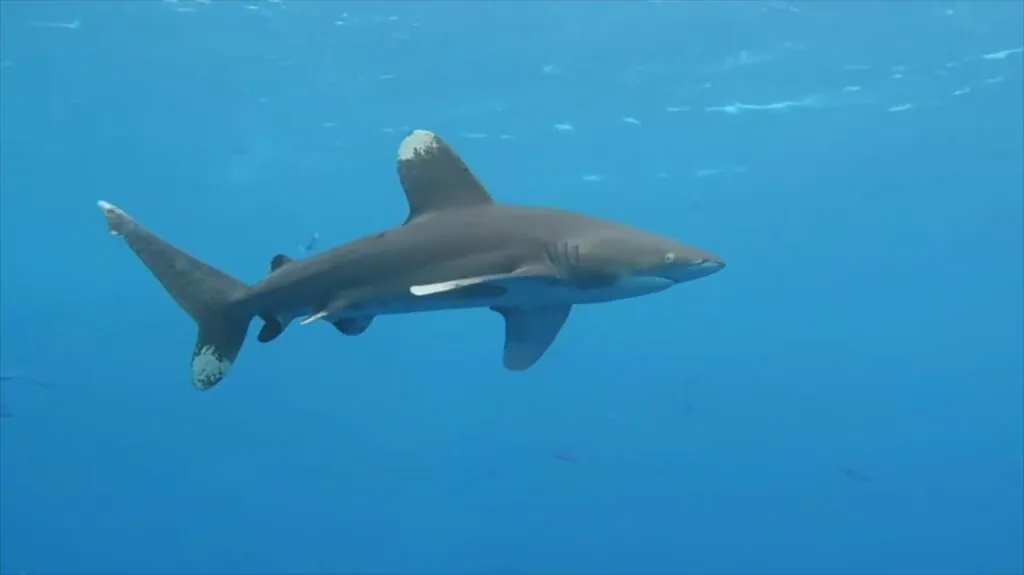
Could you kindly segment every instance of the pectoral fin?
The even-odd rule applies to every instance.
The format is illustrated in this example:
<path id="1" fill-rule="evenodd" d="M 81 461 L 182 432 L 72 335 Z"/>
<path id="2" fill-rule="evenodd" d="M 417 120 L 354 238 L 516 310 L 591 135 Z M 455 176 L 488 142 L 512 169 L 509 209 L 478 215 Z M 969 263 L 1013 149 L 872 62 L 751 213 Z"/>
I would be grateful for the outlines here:
<path id="1" fill-rule="evenodd" d="M 497 307 L 491 308 L 502 315 L 505 321 L 505 338 L 503 364 L 508 370 L 521 371 L 528 369 L 540 359 L 555 340 L 571 311 L 571 305 L 554 305 L 531 308 L 507 307 Z"/>

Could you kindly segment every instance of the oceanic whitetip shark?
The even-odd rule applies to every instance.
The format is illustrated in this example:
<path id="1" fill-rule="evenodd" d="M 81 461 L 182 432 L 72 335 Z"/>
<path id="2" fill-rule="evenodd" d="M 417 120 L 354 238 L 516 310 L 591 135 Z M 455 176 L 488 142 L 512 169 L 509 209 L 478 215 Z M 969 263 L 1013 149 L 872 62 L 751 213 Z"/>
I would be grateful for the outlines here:
<path id="1" fill-rule="evenodd" d="M 242 346 L 252 319 L 259 316 L 264 323 L 257 340 L 267 343 L 279 336 L 293 319 L 301 318 L 300 325 L 324 320 L 346 335 L 361 335 L 378 315 L 483 307 L 503 315 L 505 326 L 504 367 L 516 371 L 527 370 L 548 350 L 576 304 L 605 302 L 650 294 L 718 272 L 726 265 L 718 256 L 630 226 L 557 209 L 497 204 L 461 159 L 443 140 L 430 131 L 414 130 L 400 143 L 396 169 L 410 209 L 404 224 L 301 260 L 278 254 L 272 259 L 268 276 L 250 286 L 194 258 L 153 234 L 112 203 L 99 201 L 111 234 L 122 237 L 178 304 L 199 326 L 191 363 L 192 381 L 200 391 L 213 387 L 228 373 Z"/>

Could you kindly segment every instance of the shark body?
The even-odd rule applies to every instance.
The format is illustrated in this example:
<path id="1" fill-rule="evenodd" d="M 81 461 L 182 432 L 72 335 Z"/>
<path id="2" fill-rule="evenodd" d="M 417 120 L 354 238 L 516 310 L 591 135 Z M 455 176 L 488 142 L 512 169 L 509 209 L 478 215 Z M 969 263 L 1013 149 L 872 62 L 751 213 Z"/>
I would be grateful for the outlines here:
<path id="1" fill-rule="evenodd" d="M 199 331 L 191 361 L 193 385 L 204 391 L 224 378 L 240 351 L 253 317 L 264 320 L 257 340 L 267 343 L 278 337 L 293 320 L 300 318 L 301 325 L 324 320 L 346 335 L 359 335 L 368 329 L 376 316 L 485 306 L 503 315 L 505 322 L 504 366 L 520 372 L 532 366 L 549 349 L 574 305 L 610 301 L 651 294 L 717 272 L 725 266 L 721 257 L 627 225 L 562 210 L 497 204 L 457 154 L 432 131 L 415 130 L 402 141 L 398 155 L 398 174 L 409 205 L 409 215 L 402 225 L 297 261 L 283 254 L 272 258 L 269 274 L 251 287 L 185 253 L 144 228 L 119 207 L 99 201 L 111 234 L 121 236 L 175 300 L 197 323 Z"/>

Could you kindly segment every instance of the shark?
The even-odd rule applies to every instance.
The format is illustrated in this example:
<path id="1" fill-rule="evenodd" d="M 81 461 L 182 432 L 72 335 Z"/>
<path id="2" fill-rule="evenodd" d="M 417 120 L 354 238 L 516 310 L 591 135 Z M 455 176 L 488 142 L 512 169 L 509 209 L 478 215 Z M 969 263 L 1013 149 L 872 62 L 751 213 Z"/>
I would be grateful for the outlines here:
<path id="1" fill-rule="evenodd" d="M 501 315 L 504 321 L 503 366 L 511 371 L 525 371 L 535 364 L 553 344 L 574 306 L 614 301 L 657 293 L 679 284 L 710 276 L 726 267 L 722 257 L 633 226 L 565 210 L 497 203 L 462 159 L 442 138 L 427 129 L 411 130 L 399 145 L 396 171 L 408 205 L 408 215 L 401 225 L 351 241 L 306 258 L 296 259 L 280 253 L 271 258 L 268 274 L 255 284 L 247 284 L 199 260 L 154 234 L 118 206 L 103 200 L 98 202 L 110 234 L 122 238 L 178 305 L 197 324 L 198 332 L 191 358 L 191 381 L 198 390 L 209 390 L 225 377 L 238 357 L 253 319 L 263 320 L 256 339 L 263 344 L 277 339 L 296 319 L 300 325 L 327 322 L 347 337 L 363 334 L 378 316 L 482 307 Z"/>

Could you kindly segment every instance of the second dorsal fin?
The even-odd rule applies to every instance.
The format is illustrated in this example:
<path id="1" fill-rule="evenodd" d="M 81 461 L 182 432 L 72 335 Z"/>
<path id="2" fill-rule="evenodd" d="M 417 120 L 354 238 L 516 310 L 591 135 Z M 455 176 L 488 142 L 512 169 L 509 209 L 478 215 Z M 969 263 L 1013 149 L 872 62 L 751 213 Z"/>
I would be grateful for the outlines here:
<path id="1" fill-rule="evenodd" d="M 402 142 L 398 150 L 397 171 L 409 205 L 409 213 L 406 223 L 446 209 L 494 204 L 492 198 L 462 160 L 441 138 L 428 130 L 414 130 Z"/>
<path id="2" fill-rule="evenodd" d="M 293 258 L 283 254 L 277 254 L 272 258 L 270 266 L 270 271 L 273 272 L 277 270 L 283 266 L 293 261 Z"/>

